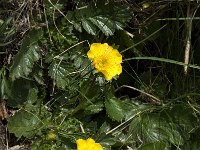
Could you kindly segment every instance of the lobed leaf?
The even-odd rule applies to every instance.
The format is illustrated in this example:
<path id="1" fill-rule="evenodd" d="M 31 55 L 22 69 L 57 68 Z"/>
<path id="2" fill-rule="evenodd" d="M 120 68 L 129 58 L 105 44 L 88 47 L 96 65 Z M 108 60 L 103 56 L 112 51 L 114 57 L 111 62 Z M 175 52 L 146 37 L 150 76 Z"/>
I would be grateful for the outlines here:
<path id="1" fill-rule="evenodd" d="M 42 35 L 42 31 L 40 30 L 31 30 L 24 38 L 22 44 L 19 51 L 15 57 L 13 61 L 13 63 L 10 69 L 10 77 L 14 80 L 17 78 L 22 77 L 30 75 L 29 74 L 32 70 L 34 63 L 39 60 L 40 56 L 38 51 L 39 51 L 40 48 L 38 44 L 38 40 L 40 39 Z"/>
<path id="2" fill-rule="evenodd" d="M 117 30 L 121 30 L 124 28 L 125 24 L 130 18 L 130 13 L 126 7 L 116 2 L 114 3 L 111 2 L 107 4 L 106 5 L 105 1 L 97 1 L 96 3 L 92 2 L 90 3 L 86 6 L 80 9 L 77 9 L 68 13 L 68 18 L 72 24 L 73 24 L 75 29 L 81 32 L 82 32 L 82 26 L 88 34 L 96 35 L 98 30 L 100 30 L 107 36 L 113 35 L 116 29 Z"/>
<path id="3" fill-rule="evenodd" d="M 168 150 L 169 148 L 165 142 L 159 141 L 157 142 L 149 143 L 142 146 L 137 150 Z"/>
<path id="4" fill-rule="evenodd" d="M 107 99 L 105 102 L 106 111 L 109 117 L 114 120 L 119 121 L 120 121 L 125 118 L 126 115 L 129 110 L 130 106 L 128 103 L 121 101 L 115 97 L 114 97 Z"/>
<path id="5" fill-rule="evenodd" d="M 86 112 L 90 114 L 94 114 L 99 112 L 103 110 L 103 102 L 99 101 L 101 102 L 98 102 L 94 104 L 92 104 L 86 107 L 85 110 Z"/>
<path id="6" fill-rule="evenodd" d="M 16 107 L 22 104 L 29 99 L 29 96 L 34 87 L 31 81 L 30 80 L 26 80 L 26 79 L 21 78 L 19 79 L 14 80 L 16 81 L 11 82 L 7 81 L 7 82 L 9 89 L 6 94 L 7 94 L 7 99 L 8 97 L 7 103 L 9 106 Z"/>
<path id="7" fill-rule="evenodd" d="M 86 19 L 83 19 L 82 21 L 82 25 L 83 27 L 89 34 L 96 35 L 96 28 L 91 22 Z"/>
<path id="8" fill-rule="evenodd" d="M 21 138 L 23 136 L 29 138 L 30 138 L 35 134 L 36 134 L 39 127 L 40 121 L 38 117 L 34 115 L 23 110 L 21 110 L 18 112 L 13 116 L 8 119 L 8 128 L 10 133 L 14 133 L 16 137 Z"/>
<path id="9" fill-rule="evenodd" d="M 69 80 L 70 76 L 69 77 L 70 72 L 69 70 L 70 68 L 65 64 L 60 62 L 60 63 L 56 61 L 53 61 L 49 67 L 49 76 L 54 80 L 55 80 L 56 85 L 59 87 L 64 89 L 69 83 L 70 82 L 70 78 Z"/>
<path id="10" fill-rule="evenodd" d="M 152 115 L 141 115 L 133 119 L 130 125 L 129 132 L 135 139 L 139 139 L 138 138 L 143 141 L 144 144 L 152 143 L 154 142 L 158 142 L 158 141 L 167 143 L 169 142 L 175 145 L 182 145 L 183 143 L 183 139 L 178 129 L 177 125 L 173 123 L 167 122 L 162 118 L 161 118 L 155 114 L 150 114 Z"/>
<path id="11" fill-rule="evenodd" d="M 111 150 L 111 146 L 115 144 L 116 142 L 116 138 L 115 137 L 111 135 L 106 135 L 105 133 L 101 133 L 103 134 L 100 134 L 98 138 L 98 142 L 102 145 L 103 149 L 107 150 Z"/>

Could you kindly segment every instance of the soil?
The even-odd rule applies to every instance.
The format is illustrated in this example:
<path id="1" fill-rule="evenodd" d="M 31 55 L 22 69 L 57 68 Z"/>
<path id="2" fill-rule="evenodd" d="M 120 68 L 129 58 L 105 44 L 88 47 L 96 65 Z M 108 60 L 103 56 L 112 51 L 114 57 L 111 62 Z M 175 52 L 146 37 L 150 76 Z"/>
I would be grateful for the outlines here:
<path id="1" fill-rule="evenodd" d="M 4 125 L 0 119 L 0 150 L 6 150 L 6 129 Z"/>
<path id="2" fill-rule="evenodd" d="M 2 120 L 4 121 L 0 120 L 0 150 L 30 150 L 30 148 L 29 144 L 27 144 L 22 141 L 18 141 L 16 137 L 14 135 L 7 132 L 6 121 Z"/>

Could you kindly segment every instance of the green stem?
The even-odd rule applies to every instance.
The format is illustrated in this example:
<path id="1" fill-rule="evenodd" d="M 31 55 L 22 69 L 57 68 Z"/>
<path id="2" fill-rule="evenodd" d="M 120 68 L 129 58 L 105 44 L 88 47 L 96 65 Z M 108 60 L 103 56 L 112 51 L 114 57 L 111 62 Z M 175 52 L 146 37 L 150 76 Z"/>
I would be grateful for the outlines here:
<path id="1" fill-rule="evenodd" d="M 129 58 L 124 60 L 124 61 L 135 60 L 150 60 L 163 62 L 179 65 L 184 66 L 188 66 L 188 67 L 200 70 L 200 66 L 188 64 L 186 65 L 185 63 L 177 61 L 164 58 L 154 57 L 132 57 L 134 58 Z"/>

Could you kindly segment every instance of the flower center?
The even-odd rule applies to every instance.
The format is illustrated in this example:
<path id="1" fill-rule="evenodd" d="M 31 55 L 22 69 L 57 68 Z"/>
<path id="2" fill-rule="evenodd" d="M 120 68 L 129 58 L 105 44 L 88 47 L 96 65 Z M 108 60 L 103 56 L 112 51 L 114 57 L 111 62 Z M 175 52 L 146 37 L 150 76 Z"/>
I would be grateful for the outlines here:
<path id="1" fill-rule="evenodd" d="M 96 65 L 97 68 L 102 70 L 104 68 L 107 66 L 108 66 L 108 59 L 104 57 L 100 57 L 96 62 L 97 67 Z"/>

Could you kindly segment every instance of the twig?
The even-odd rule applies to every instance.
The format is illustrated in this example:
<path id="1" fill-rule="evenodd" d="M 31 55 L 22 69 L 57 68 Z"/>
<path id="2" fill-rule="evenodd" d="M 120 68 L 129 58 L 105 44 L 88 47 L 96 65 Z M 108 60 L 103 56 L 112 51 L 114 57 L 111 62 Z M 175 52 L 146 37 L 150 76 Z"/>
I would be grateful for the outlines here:
<path id="1" fill-rule="evenodd" d="M 52 40 L 49 28 L 49 24 L 47 19 L 46 8 L 45 9 L 46 6 L 44 4 L 44 15 L 47 29 L 49 37 L 50 42 L 52 43 Z"/>
<path id="2" fill-rule="evenodd" d="M 53 58 L 58 58 L 58 57 L 66 52 L 74 47 L 75 47 L 80 44 L 85 42 L 89 42 L 87 40 L 83 40 L 85 41 L 82 41 L 78 43 L 75 44 L 64 51 L 58 55 Z"/>
<path id="3" fill-rule="evenodd" d="M 85 133 L 85 131 L 83 127 L 83 125 L 80 121 L 80 126 L 82 133 Z"/>
<path id="4" fill-rule="evenodd" d="M 110 134 L 111 133 L 119 128 L 131 120 L 135 117 L 139 115 L 141 112 L 139 112 L 137 113 L 131 117 L 127 120 L 117 126 L 111 130 L 106 133 L 106 135 Z"/>
<path id="5" fill-rule="evenodd" d="M 51 5 L 65 18 L 70 24 L 73 24 L 62 11 L 55 6 L 51 1 L 52 0 L 48 0 Z"/>
<path id="6" fill-rule="evenodd" d="M 122 86 L 117 89 L 116 90 L 116 91 L 124 87 L 129 88 L 133 90 L 137 91 L 150 97 L 151 99 L 152 97 L 152 101 L 157 104 L 161 104 L 161 101 L 159 99 L 152 95 L 141 90 L 131 86 L 125 85 Z"/>
<path id="7" fill-rule="evenodd" d="M 189 20 L 186 20 L 187 33 L 186 38 L 185 55 L 184 58 L 184 62 L 186 65 L 184 67 L 184 74 L 187 75 L 188 71 L 189 58 L 190 54 L 191 44 L 191 39 L 192 23 L 192 19 L 187 19 Z M 187 17 L 191 18 L 190 7 L 190 2 L 187 7 Z"/>

